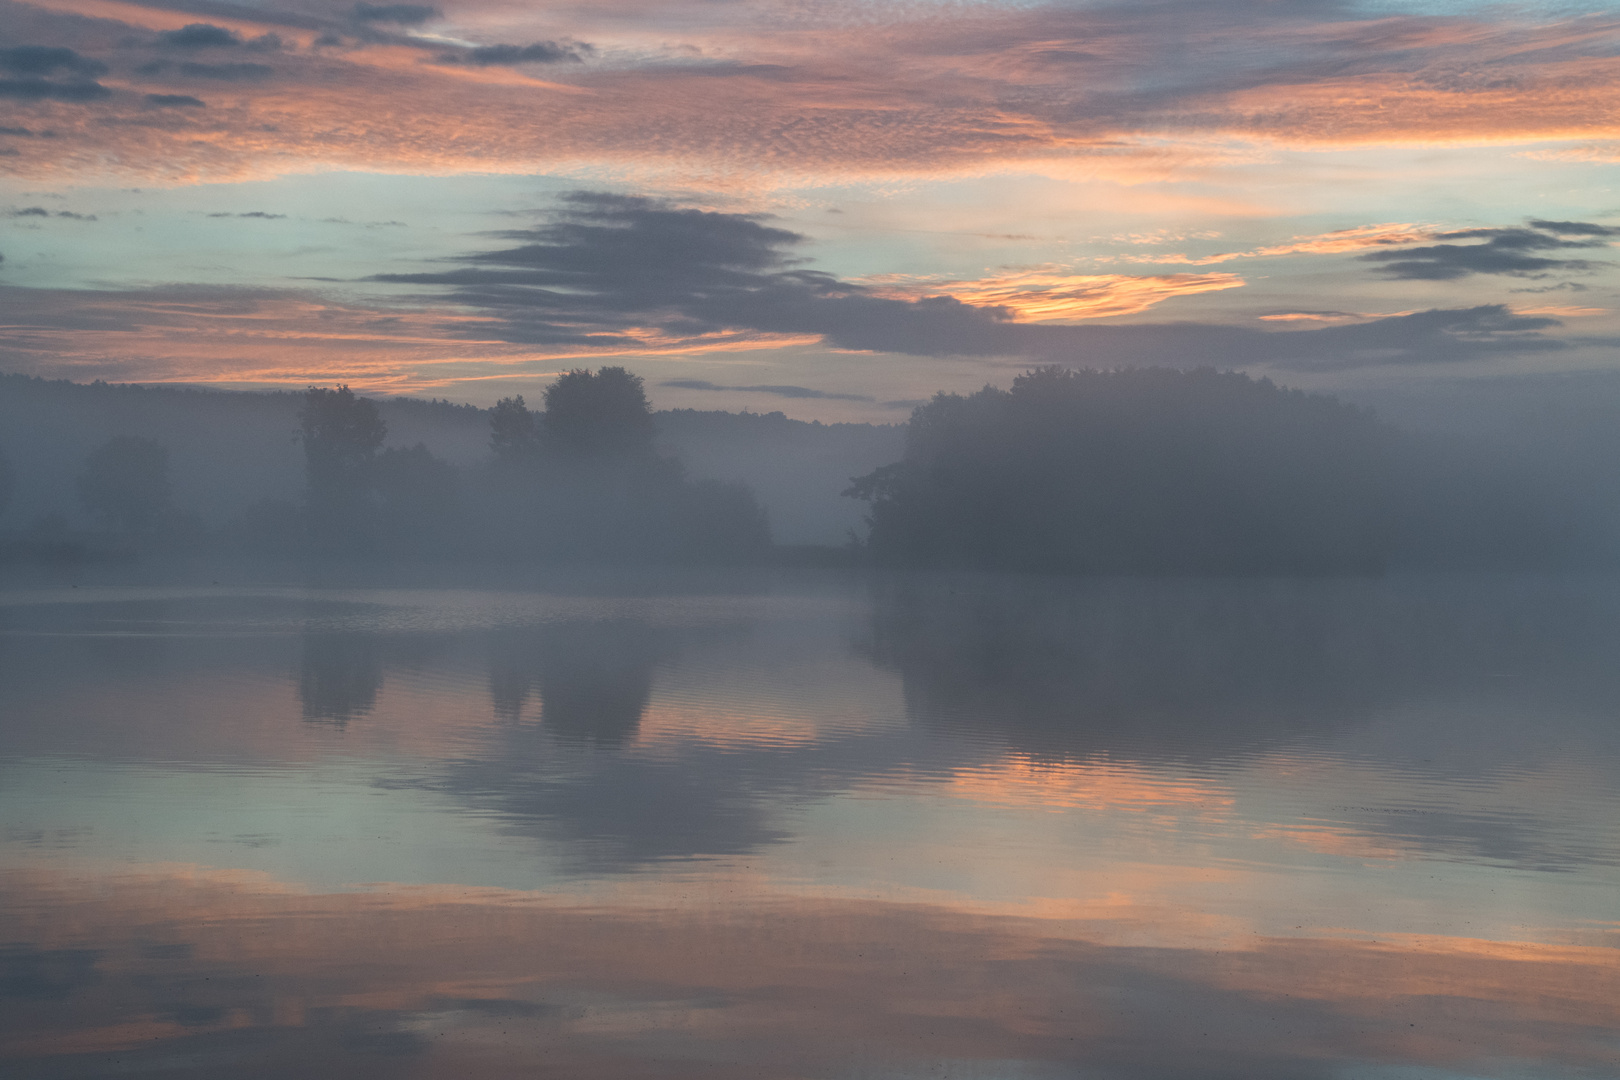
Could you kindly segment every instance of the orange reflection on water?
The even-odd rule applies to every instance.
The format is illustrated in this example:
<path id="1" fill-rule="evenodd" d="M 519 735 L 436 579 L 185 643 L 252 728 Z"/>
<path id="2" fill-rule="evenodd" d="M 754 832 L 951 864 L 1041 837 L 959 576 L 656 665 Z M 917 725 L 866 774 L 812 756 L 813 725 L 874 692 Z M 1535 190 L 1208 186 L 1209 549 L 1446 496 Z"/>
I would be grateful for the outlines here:
<path id="1" fill-rule="evenodd" d="M 1294 844 L 1314 852 L 1355 859 L 1388 860 L 1408 858 L 1421 851 L 1418 845 L 1402 843 L 1387 837 L 1374 837 L 1352 827 L 1332 822 L 1320 822 L 1263 828 L 1250 833 L 1253 839 Z"/>
<path id="2" fill-rule="evenodd" d="M 816 717 L 781 707 L 748 707 L 741 703 L 720 707 L 712 703 L 706 704 L 659 700 L 653 702 L 643 714 L 632 747 L 646 750 L 674 750 L 694 746 L 771 749 L 810 746 L 825 735 L 825 727 Z"/>
<path id="3" fill-rule="evenodd" d="M 1193 809 L 1213 817 L 1231 809 L 1235 799 L 1225 787 L 1207 778 L 1171 775 L 1133 763 L 1098 760 L 1082 762 L 1048 762 L 1024 754 L 1010 754 L 989 765 L 956 770 L 942 788 L 953 797 L 1023 809 L 1059 812 L 1075 809 L 1147 812 L 1171 809 Z"/>
<path id="4" fill-rule="evenodd" d="M 1238 948 L 1116 946 L 1055 933 L 1046 920 L 978 915 L 938 906 L 855 900 L 750 898 L 688 907 L 573 903 L 541 893 L 446 886 L 319 895 L 258 875 L 173 868 L 109 878 L 78 878 L 61 871 L 7 872 L 3 885 L 11 956 L 53 976 L 47 995 L 0 1001 L 0 1054 L 12 1061 L 52 1059 L 94 1074 L 113 1050 L 127 1069 L 190 1060 L 245 1076 L 267 1059 L 309 1075 L 351 1075 L 387 1065 L 391 1076 L 501 1075 L 542 1062 L 566 1075 L 809 1075 L 880 1063 L 1042 1061 L 1066 1067 L 1128 1067 L 1142 1075 L 1297 1075 L 1348 1061 L 1475 1069 L 1515 1060 L 1593 1070 L 1612 1060 L 1611 1035 L 1620 1025 L 1620 953 L 1608 948 L 1424 937 L 1366 940 L 1254 937 Z"/>

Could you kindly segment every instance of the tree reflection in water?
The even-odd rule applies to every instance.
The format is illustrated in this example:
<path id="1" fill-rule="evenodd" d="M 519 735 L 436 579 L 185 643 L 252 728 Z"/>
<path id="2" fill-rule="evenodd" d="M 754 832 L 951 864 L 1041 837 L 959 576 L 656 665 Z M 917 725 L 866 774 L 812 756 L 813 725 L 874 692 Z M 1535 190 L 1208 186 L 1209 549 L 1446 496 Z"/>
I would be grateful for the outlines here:
<path id="1" fill-rule="evenodd" d="M 1547 696 L 1584 698 L 1588 708 L 1620 707 L 1620 679 L 1608 658 L 1620 643 L 1620 607 L 1613 584 L 1574 579 L 1562 583 L 1459 579 L 1047 578 L 987 575 L 878 578 L 873 585 L 870 633 L 859 649 L 904 678 L 908 716 L 931 730 L 994 735 L 1038 756 L 1072 757 L 1108 753 L 1147 761 L 1238 756 L 1295 739 L 1323 737 L 1353 727 L 1395 701 L 1454 691 L 1501 672 L 1517 672 Z"/>
<path id="2" fill-rule="evenodd" d="M 514 632 L 498 632 L 491 644 L 490 693 L 496 718 L 510 724 L 523 723 L 532 693 L 538 692 L 540 724 L 555 737 L 607 747 L 622 746 L 634 738 L 651 697 L 653 671 L 660 661 L 672 652 L 673 640 L 642 623 L 608 621 L 549 626 Z"/>
<path id="3" fill-rule="evenodd" d="M 339 727 L 372 711 L 382 684 L 382 668 L 377 653 L 376 635 L 364 633 L 313 633 L 304 635 L 299 687 L 303 718 L 307 722 L 332 724 Z"/>

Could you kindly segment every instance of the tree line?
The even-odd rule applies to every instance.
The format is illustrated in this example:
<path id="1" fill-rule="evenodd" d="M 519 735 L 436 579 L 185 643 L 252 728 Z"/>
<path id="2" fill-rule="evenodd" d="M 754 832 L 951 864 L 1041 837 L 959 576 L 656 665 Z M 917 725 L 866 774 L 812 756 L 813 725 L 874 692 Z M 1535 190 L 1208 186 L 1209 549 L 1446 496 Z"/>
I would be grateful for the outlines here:
<path id="1" fill-rule="evenodd" d="M 75 483 L 80 503 L 101 528 L 100 547 L 126 551 L 219 549 L 266 556 L 317 556 L 339 558 L 481 558 L 595 561 L 739 563 L 760 560 L 772 547 L 767 519 L 749 490 L 741 485 L 688 479 L 679 460 L 656 451 L 653 420 L 641 379 L 621 367 L 569 371 L 547 388 L 543 409 L 531 412 L 521 396 L 503 399 L 490 412 L 490 455 L 482 468 L 460 469 L 418 445 L 385 448 L 388 430 L 375 401 L 355 394 L 348 386 L 308 388 L 297 417 L 306 483 L 302 502 L 263 499 L 212 533 L 173 504 L 168 450 L 156 440 L 130 436 L 112 438 L 87 455 Z M 37 540 L 59 540 L 67 535 L 66 523 L 45 521 L 34 525 Z M 11 488 L 11 469 L 0 456 L 0 513 Z"/>
<path id="2" fill-rule="evenodd" d="M 1575 473 L 1396 429 L 1364 409 L 1228 371 L 1158 369 L 1106 371 L 1043 367 L 971 395 L 939 394 L 912 413 L 901 459 L 854 479 L 845 494 L 867 503 L 866 527 L 840 559 L 883 566 L 1076 574 L 1367 574 L 1394 568 L 1497 569 L 1613 565 L 1620 514 L 1620 487 L 1613 470 Z M 76 497 L 112 546 L 129 550 L 212 548 L 266 556 L 748 564 L 772 556 L 766 516 L 749 488 L 688 477 L 679 459 L 660 454 L 642 380 L 620 366 L 567 372 L 547 388 L 540 409 L 509 396 L 487 411 L 488 449 L 482 465 L 458 468 L 420 444 L 391 447 L 379 404 L 344 387 L 307 389 L 296 417 L 305 473 L 302 499 L 263 499 L 213 530 L 174 504 L 167 448 L 151 438 L 117 436 L 88 453 L 74 482 Z M 70 531 L 62 518 L 35 523 L 35 541 L 60 544 Z M 0 455 L 0 514 L 14 485 L 14 470 Z"/>
<path id="3" fill-rule="evenodd" d="M 1043 367 L 1017 377 L 1008 390 L 988 387 L 972 395 L 941 394 L 914 410 L 902 459 L 854 480 L 846 494 L 869 503 L 865 555 L 880 565 L 1071 573 L 1286 574 L 1368 573 L 1396 567 L 1463 568 L 1546 567 L 1613 562 L 1620 489 L 1568 484 L 1564 475 L 1502 458 L 1460 454 L 1445 440 L 1419 437 L 1380 422 L 1370 411 L 1227 371 L 1147 369 L 1105 371 Z"/>

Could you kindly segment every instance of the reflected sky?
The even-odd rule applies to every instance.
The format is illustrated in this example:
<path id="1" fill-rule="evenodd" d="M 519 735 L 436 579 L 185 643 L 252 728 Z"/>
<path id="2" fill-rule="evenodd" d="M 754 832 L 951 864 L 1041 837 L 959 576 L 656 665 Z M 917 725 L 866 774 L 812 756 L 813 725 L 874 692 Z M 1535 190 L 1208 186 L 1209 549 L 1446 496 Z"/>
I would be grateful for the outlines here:
<path id="1" fill-rule="evenodd" d="M 280 586 L 14 588 L 0 592 L 0 1052 L 7 1076 L 517 1076 L 543 1065 L 569 1076 L 1422 1078 L 1612 1076 L 1620 1027 L 1620 587 L 1591 579 L 1083 582 L 786 576 L 642 589 L 350 589 Z"/>

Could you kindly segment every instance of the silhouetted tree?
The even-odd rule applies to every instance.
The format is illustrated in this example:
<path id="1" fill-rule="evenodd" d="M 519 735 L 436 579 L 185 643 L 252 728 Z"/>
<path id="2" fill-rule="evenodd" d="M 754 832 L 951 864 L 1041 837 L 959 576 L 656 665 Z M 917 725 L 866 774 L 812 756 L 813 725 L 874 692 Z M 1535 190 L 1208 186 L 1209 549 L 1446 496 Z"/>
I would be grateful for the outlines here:
<path id="1" fill-rule="evenodd" d="M 346 385 L 333 390 L 313 386 L 307 390 L 300 416 L 308 489 L 310 529 L 317 545 L 326 549 L 364 546 L 372 523 L 372 465 L 387 432 L 374 401 L 356 397 Z"/>
<path id="2" fill-rule="evenodd" d="M 377 516 L 380 540 L 386 549 L 421 554 L 445 550 L 462 524 L 456 511 L 460 500 L 458 478 L 455 467 L 431 454 L 423 443 L 409 448 L 391 448 L 376 456 L 371 465 L 371 481 L 377 500 Z"/>
<path id="3" fill-rule="evenodd" d="M 742 484 L 706 480 L 683 482 L 672 490 L 668 510 L 668 540 L 673 554 L 680 561 L 724 564 L 753 562 L 764 557 L 772 547 L 771 533 L 766 514 L 748 487 Z"/>
<path id="4" fill-rule="evenodd" d="M 644 561 L 720 562 L 755 559 L 771 544 L 765 518 L 751 492 L 739 485 L 687 481 L 679 460 L 658 455 L 653 444 L 655 427 L 641 378 L 618 366 L 593 371 L 575 369 L 561 376 L 546 390 L 544 412 L 532 413 L 521 397 L 504 398 L 489 411 L 493 467 L 483 490 L 484 548 L 533 558 L 601 562 Z"/>
<path id="5" fill-rule="evenodd" d="M 491 435 L 491 448 L 499 465 L 513 467 L 533 462 L 539 452 L 540 434 L 535 414 L 528 409 L 522 395 L 500 399 L 490 411 Z"/>
<path id="6" fill-rule="evenodd" d="M 110 439 L 90 454 L 76 482 L 78 493 L 86 508 L 108 528 L 132 536 L 147 536 L 157 531 L 172 513 L 168 452 L 164 446 L 152 440 L 126 436 Z"/>
<path id="7" fill-rule="evenodd" d="M 971 396 L 940 394 L 913 413 L 904 459 L 856 480 L 846 494 L 871 502 L 869 545 L 874 558 L 884 563 L 1073 572 L 1336 572 L 1374 570 L 1385 563 L 1402 524 L 1405 500 L 1394 466 L 1395 433 L 1362 410 L 1232 373 L 1154 369 L 1101 372 L 1050 367 L 1028 372 L 1005 391 L 989 387 Z"/>
<path id="8" fill-rule="evenodd" d="M 544 437 L 549 447 L 563 454 L 597 460 L 626 461 L 651 458 L 655 427 L 641 378 L 620 367 L 603 367 L 594 374 L 585 369 L 570 370 L 545 389 L 545 408 L 542 418 Z"/>

